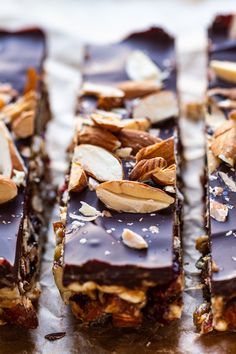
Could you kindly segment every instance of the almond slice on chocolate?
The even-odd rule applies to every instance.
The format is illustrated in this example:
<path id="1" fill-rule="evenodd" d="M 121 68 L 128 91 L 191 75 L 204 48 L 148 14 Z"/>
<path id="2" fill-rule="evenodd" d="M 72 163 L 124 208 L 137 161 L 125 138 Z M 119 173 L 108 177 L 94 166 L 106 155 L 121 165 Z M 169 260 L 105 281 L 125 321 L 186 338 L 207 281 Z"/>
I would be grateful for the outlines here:
<path id="1" fill-rule="evenodd" d="M 179 111 L 177 99 L 173 92 L 169 91 L 160 91 L 160 92 L 147 96 L 139 101 L 133 110 L 133 118 L 145 117 L 150 119 L 152 123 L 156 123 L 164 120 L 168 118 L 178 116 Z"/>
<path id="2" fill-rule="evenodd" d="M 149 95 L 160 90 L 161 85 L 154 80 L 141 80 L 139 81 L 126 81 L 118 83 L 117 86 L 120 89 L 125 93 L 125 98 L 128 99 L 132 99 Z"/>
<path id="3" fill-rule="evenodd" d="M 157 157 L 161 157 L 166 160 L 168 165 L 175 163 L 174 148 L 174 138 L 171 138 L 164 140 L 155 144 L 142 148 L 136 155 L 136 160 L 139 161 L 143 159 L 149 159 Z"/>
<path id="4" fill-rule="evenodd" d="M 124 126 L 121 120 L 111 115 L 111 116 L 99 114 L 97 113 L 93 113 L 91 116 L 91 118 L 95 125 L 102 128 L 106 129 L 112 132 L 116 132 L 120 131 L 123 127 Z"/>
<path id="5" fill-rule="evenodd" d="M 32 136 L 34 132 L 34 126 L 35 112 L 33 111 L 29 111 L 25 112 L 21 112 L 23 113 L 13 121 L 12 125 L 12 129 L 14 133 L 17 138 L 26 138 Z"/>
<path id="6" fill-rule="evenodd" d="M 155 137 L 147 132 L 129 129 L 122 129 L 117 135 L 117 137 L 121 143 L 122 148 L 123 147 L 128 147 L 132 148 L 132 153 L 134 154 L 136 153 L 142 148 L 161 141 L 161 139 Z"/>
<path id="7" fill-rule="evenodd" d="M 73 162 L 79 163 L 86 173 L 90 175 L 96 179 L 101 182 L 106 181 L 110 181 L 120 179 L 120 181 L 123 177 L 123 169 L 121 164 L 119 160 L 112 154 L 106 150 L 100 147 L 92 145 L 87 144 L 83 144 L 76 147 L 74 151 Z"/>
<path id="8" fill-rule="evenodd" d="M 224 204 L 217 202 L 213 200 L 211 200 L 210 203 L 210 216 L 219 222 L 225 222 L 228 214 L 228 207 Z"/>
<path id="9" fill-rule="evenodd" d="M 122 240 L 125 245 L 131 248 L 138 249 L 146 249 L 148 248 L 148 244 L 142 236 L 138 234 L 127 228 L 125 228 L 122 233 Z"/>
<path id="10" fill-rule="evenodd" d="M 96 192 L 97 196 L 108 208 L 113 209 L 120 212 L 141 213 L 148 213 L 164 209 L 173 203 L 174 203 L 174 199 L 166 193 L 160 189 L 151 187 L 148 185 L 142 183 L 131 181 L 120 181 L 116 181 L 106 182 L 101 184 L 96 188 Z"/>
<path id="11" fill-rule="evenodd" d="M 126 72 L 128 76 L 131 80 L 155 80 L 155 81 L 161 88 L 162 84 L 162 79 L 163 75 L 161 70 L 160 69 L 144 52 L 139 50 L 136 50 L 131 53 L 126 62 L 126 67 L 125 65 Z"/>
<path id="12" fill-rule="evenodd" d="M 80 164 L 76 163 L 77 162 L 72 162 L 70 173 L 69 183 L 68 187 L 68 191 L 71 191 L 78 192 L 84 189 L 87 185 L 87 178 L 85 173 L 83 169 Z"/>
<path id="13" fill-rule="evenodd" d="M 146 131 L 150 128 L 151 124 L 150 120 L 146 118 L 138 118 L 134 119 L 135 118 L 131 119 L 124 119 L 122 120 L 123 128 L 126 129 L 138 130 L 142 131 Z"/>
<path id="14" fill-rule="evenodd" d="M 211 142 L 211 149 L 214 155 L 232 166 L 234 166 L 236 159 L 236 111 L 232 111 L 229 116 L 229 120 L 225 121 L 215 132 Z"/>
<path id="15" fill-rule="evenodd" d="M 212 60 L 210 63 L 210 67 L 219 78 L 228 82 L 235 83 L 236 83 L 236 63 L 234 62 L 226 61 Z"/>
<path id="16" fill-rule="evenodd" d="M 130 180 L 143 181 L 150 179 L 153 173 L 166 167 L 167 166 L 167 162 L 161 157 L 158 157 L 150 159 L 145 159 L 138 162 L 134 167 L 129 176 Z"/>
<path id="17" fill-rule="evenodd" d="M 176 181 L 176 166 L 174 163 L 166 168 L 157 170 L 152 173 L 152 178 L 157 184 L 166 185 L 175 185 Z"/>
<path id="18" fill-rule="evenodd" d="M 3 122 L 0 122 L 0 150 L 2 158 L 1 157 L 0 166 L 0 174 L 4 175 L 5 176 L 11 177 L 13 172 L 13 169 L 20 171 L 26 171 L 26 168 L 22 159 L 16 147 L 8 130 L 6 126 Z"/>
<path id="19" fill-rule="evenodd" d="M 82 87 L 82 94 L 94 96 L 98 98 L 103 97 L 122 98 L 124 97 L 124 92 L 121 90 L 113 86 L 103 85 L 95 83 L 89 82 L 85 82 Z"/>
<path id="20" fill-rule="evenodd" d="M 106 150 L 113 151 L 120 147 L 121 143 L 115 135 L 108 131 L 98 127 L 85 126 L 78 134 L 77 138 L 81 144 L 90 144 L 99 146 L 106 149 Z"/>
<path id="21" fill-rule="evenodd" d="M 16 197 L 17 193 L 17 188 L 16 184 L 12 181 L 12 179 L 6 176 L 4 176 L 0 175 L 0 204 L 6 203 Z"/>

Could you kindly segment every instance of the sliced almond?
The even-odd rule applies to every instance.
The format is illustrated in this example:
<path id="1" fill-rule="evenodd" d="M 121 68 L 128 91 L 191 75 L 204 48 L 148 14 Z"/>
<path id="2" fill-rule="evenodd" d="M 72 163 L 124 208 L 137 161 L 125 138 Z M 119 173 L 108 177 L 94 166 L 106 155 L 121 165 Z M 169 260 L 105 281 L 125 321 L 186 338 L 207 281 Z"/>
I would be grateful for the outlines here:
<path id="1" fill-rule="evenodd" d="M 122 240 L 125 245 L 131 248 L 138 249 L 146 249 L 148 248 L 148 244 L 141 235 L 138 234 L 129 229 L 125 228 L 123 231 L 122 236 Z"/>
<path id="2" fill-rule="evenodd" d="M 13 170 L 14 169 L 20 171 L 26 171 L 26 168 L 22 159 L 17 149 L 7 128 L 3 122 L 0 122 L 0 150 L 1 154 L 4 158 L 1 159 L 0 166 L 0 173 L 6 176 L 11 177 Z M 9 155 L 10 153 L 10 157 L 9 159 Z"/>
<path id="3" fill-rule="evenodd" d="M 139 101 L 137 105 L 134 107 L 133 114 L 133 118 L 145 117 L 150 119 L 153 124 L 160 122 L 168 118 L 179 116 L 178 115 L 179 112 L 177 99 L 173 92 L 169 91 L 160 91 L 160 92 L 147 96 Z"/>
<path id="4" fill-rule="evenodd" d="M 167 166 L 167 162 L 161 157 L 157 157 L 155 158 L 149 159 L 145 159 L 140 161 L 136 164 L 131 172 L 130 177 L 129 175 L 130 180 L 143 181 L 150 179 L 153 173 L 158 170 L 165 168 Z"/>
<path id="5" fill-rule="evenodd" d="M 155 137 L 150 134 L 146 132 L 136 130 L 128 129 L 123 129 L 118 133 L 117 137 L 121 143 L 122 148 L 123 147 L 128 147 L 132 148 L 132 153 L 134 154 L 136 153 L 142 148 L 161 141 L 160 140 L 160 139 Z"/>
<path id="6" fill-rule="evenodd" d="M 235 62 L 225 61 L 212 60 L 210 63 L 210 66 L 211 68 L 219 78 L 228 82 L 235 83 L 236 83 L 236 64 Z"/>
<path id="7" fill-rule="evenodd" d="M 114 97 L 106 96 L 102 96 L 98 98 L 97 105 L 98 109 L 108 111 L 110 111 L 116 108 L 119 108 L 123 106 L 123 97 Z"/>
<path id="8" fill-rule="evenodd" d="M 117 139 L 117 137 L 110 132 L 101 128 L 97 127 L 95 127 L 85 126 L 82 131 L 78 133 L 78 141 L 82 144 L 90 144 L 99 146 L 105 148 L 106 150 L 113 151 L 120 147 L 121 146 L 121 142 Z"/>
<path id="9" fill-rule="evenodd" d="M 225 205 L 221 203 L 217 202 L 213 200 L 211 200 L 210 203 L 210 216 L 219 222 L 225 222 L 228 214 L 228 207 Z"/>
<path id="10" fill-rule="evenodd" d="M 134 119 L 134 118 L 132 119 L 123 119 L 122 122 L 124 128 L 127 129 L 137 130 L 146 131 L 150 128 L 151 124 L 150 120 L 146 118 L 138 118 Z"/>
<path id="11" fill-rule="evenodd" d="M 37 87 L 38 80 L 38 76 L 36 71 L 34 67 L 29 67 L 27 71 L 27 79 L 24 90 L 24 93 L 27 93 L 31 91 L 36 91 Z"/>
<path id="12" fill-rule="evenodd" d="M 219 175 L 224 182 L 227 187 L 228 187 L 230 191 L 235 192 L 236 192 L 236 184 L 234 180 L 229 176 L 225 173 L 221 171 L 220 170 Z"/>
<path id="13" fill-rule="evenodd" d="M 81 209 L 80 207 L 79 212 L 85 216 L 100 216 L 103 214 L 95 208 L 90 205 L 87 203 L 83 201 L 79 202 L 82 204 Z"/>
<path id="14" fill-rule="evenodd" d="M 136 50 L 131 53 L 126 62 L 126 67 L 125 65 L 126 72 L 128 76 L 131 80 L 155 80 L 157 84 L 158 84 L 160 88 L 162 84 L 162 73 L 158 66 L 142 51 L 138 50 Z"/>
<path id="15" fill-rule="evenodd" d="M 103 85 L 95 83 L 87 82 L 85 82 L 82 87 L 82 93 L 85 95 L 89 95 L 94 96 L 98 98 L 103 97 L 122 98 L 124 97 L 124 92 L 121 90 L 113 86 Z"/>
<path id="16" fill-rule="evenodd" d="M 35 111 L 29 111 L 21 113 L 21 115 L 13 121 L 12 125 L 12 129 L 14 133 L 17 138 L 26 138 L 32 136 L 34 133 Z"/>
<path id="17" fill-rule="evenodd" d="M 175 185 L 176 181 L 176 165 L 174 164 L 171 165 L 166 168 L 157 170 L 153 173 L 152 174 L 152 178 L 157 184 L 166 185 Z"/>
<path id="18" fill-rule="evenodd" d="M 148 213 L 163 209 L 174 203 L 174 199 L 163 191 L 157 188 L 150 187 L 150 186 L 142 183 L 131 181 L 120 181 L 116 181 L 101 183 L 96 189 L 97 196 L 108 208 L 113 209 L 117 211 L 123 212 L 138 213 Z"/>
<path id="19" fill-rule="evenodd" d="M 232 111 L 230 115 L 229 116 L 229 120 L 226 121 L 216 130 L 211 143 L 211 149 L 214 155 L 232 166 L 235 164 L 236 160 L 236 111 Z"/>
<path id="20" fill-rule="evenodd" d="M 142 97 L 153 93 L 159 91 L 161 87 L 160 83 L 159 83 L 154 80 L 141 80 L 139 81 L 126 81 L 118 83 L 117 86 L 120 89 L 125 93 L 125 98 L 128 99 L 133 99 L 138 97 Z"/>
<path id="21" fill-rule="evenodd" d="M 117 118 L 114 118 L 111 114 L 111 116 L 95 113 L 91 115 L 91 118 L 95 125 L 102 128 L 106 129 L 113 132 L 117 132 L 121 130 L 123 128 L 123 124 L 121 120 Z"/>
<path id="22" fill-rule="evenodd" d="M 12 181 L 12 179 L 6 176 L 4 176 L 0 175 L 0 204 L 6 203 L 16 197 L 17 193 L 17 188 L 16 184 Z"/>
<path id="23" fill-rule="evenodd" d="M 164 140 L 155 144 L 142 148 L 136 155 L 136 160 L 139 161 L 143 159 L 150 159 L 156 157 L 161 157 L 167 161 L 168 165 L 175 163 L 174 148 L 174 138 L 171 138 Z"/>
<path id="24" fill-rule="evenodd" d="M 86 172 L 90 175 L 95 178 L 99 181 L 110 181 L 124 178 L 123 177 L 123 170 L 122 166 L 120 162 L 116 157 L 106 150 L 100 147 L 92 145 L 87 144 L 83 144 L 76 147 L 74 153 L 73 162 L 79 163 Z"/>
<path id="25" fill-rule="evenodd" d="M 124 147 L 126 148 L 120 148 L 115 151 L 116 156 L 120 157 L 121 158 L 126 158 L 130 157 L 132 152 L 132 148 L 128 147 Z"/>
<path id="26" fill-rule="evenodd" d="M 72 162 L 70 174 L 68 189 L 68 191 L 71 191 L 78 192 L 84 189 L 87 185 L 87 178 L 85 173 L 82 167 L 78 163 L 74 162 Z"/>

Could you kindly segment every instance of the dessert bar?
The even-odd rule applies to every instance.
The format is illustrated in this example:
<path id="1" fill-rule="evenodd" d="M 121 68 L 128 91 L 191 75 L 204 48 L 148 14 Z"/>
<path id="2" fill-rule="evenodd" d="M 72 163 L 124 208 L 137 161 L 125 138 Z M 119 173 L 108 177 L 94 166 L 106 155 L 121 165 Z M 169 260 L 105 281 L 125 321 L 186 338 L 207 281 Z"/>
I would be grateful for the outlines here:
<path id="1" fill-rule="evenodd" d="M 202 271 L 203 284 L 205 285 L 205 302 L 195 311 L 194 320 L 198 328 L 202 333 L 206 333 L 214 329 L 218 331 L 236 330 L 236 220 L 235 216 L 236 200 L 236 174 L 235 170 L 236 158 L 236 45 L 235 18 L 230 15 L 216 17 L 208 32 L 209 40 L 209 78 L 207 94 L 206 132 L 207 136 L 207 158 L 206 181 L 206 236 L 200 237 L 197 241 L 197 247 L 203 254 L 197 265 Z"/>
<path id="2" fill-rule="evenodd" d="M 71 163 L 65 183 L 61 191 L 61 220 L 54 224 L 57 241 L 54 265 L 55 280 L 65 303 L 70 304 L 74 315 L 86 325 L 101 325 L 110 324 L 116 327 L 136 327 L 148 322 L 165 324 L 181 317 L 182 307 L 183 272 L 181 258 L 180 222 L 182 197 L 179 191 L 179 164 L 180 148 L 178 126 L 178 103 L 176 91 L 176 70 L 174 38 L 161 29 L 153 28 L 144 32 L 134 33 L 119 43 L 101 46 L 92 45 L 87 47 L 83 71 L 83 82 L 78 103 L 78 115 L 75 134 L 70 150 Z"/>
<path id="3" fill-rule="evenodd" d="M 0 163 L 0 325 L 8 323 L 30 328 L 36 328 L 38 321 L 34 304 L 40 293 L 40 288 L 37 281 L 40 263 L 40 255 L 47 225 L 47 219 L 50 194 L 48 167 L 48 158 L 45 152 L 43 133 L 50 114 L 47 96 L 47 90 L 43 78 L 43 64 L 46 54 L 45 37 L 43 32 L 37 28 L 15 32 L 0 31 L 0 154 L 1 158 Z"/>

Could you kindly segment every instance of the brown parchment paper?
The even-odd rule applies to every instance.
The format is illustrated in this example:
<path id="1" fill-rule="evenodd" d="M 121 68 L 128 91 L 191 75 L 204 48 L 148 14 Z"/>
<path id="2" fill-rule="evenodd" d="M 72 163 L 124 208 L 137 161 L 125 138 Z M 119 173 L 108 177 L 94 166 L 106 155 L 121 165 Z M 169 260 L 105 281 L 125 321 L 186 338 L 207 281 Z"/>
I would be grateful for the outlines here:
<path id="1" fill-rule="evenodd" d="M 83 329 L 74 319 L 69 309 L 62 302 L 51 273 L 54 247 L 54 237 L 51 226 L 48 233 L 48 241 L 43 258 L 40 280 L 42 289 L 38 312 L 39 318 L 39 329 L 29 331 L 13 327 L 7 326 L 0 328 L 0 354 L 29 354 L 33 353 L 60 354 L 78 353 L 83 354 L 111 354 L 168 353 L 199 353 L 230 354 L 236 353 L 236 334 L 211 333 L 205 336 L 199 336 L 195 331 L 192 321 L 192 314 L 195 308 L 202 300 L 199 284 L 198 273 L 195 267 L 195 263 L 199 256 L 195 249 L 195 238 L 203 233 L 202 224 L 202 190 L 200 179 L 204 163 L 204 144 L 203 121 L 192 122 L 182 116 L 180 121 L 185 160 L 183 171 L 185 201 L 184 212 L 184 258 L 186 282 L 184 297 L 184 308 L 182 320 L 164 328 L 160 328 L 154 324 L 141 330 Z M 46 64 L 53 118 L 48 127 L 47 140 L 48 149 L 52 162 L 52 171 L 55 183 L 60 184 L 63 180 L 65 165 L 65 151 L 73 131 L 75 100 L 80 81 L 79 69 L 83 51 L 79 36 L 66 30 L 64 25 L 55 26 L 55 21 L 49 24 L 40 19 L 40 11 L 34 18 L 34 23 L 40 24 L 47 30 L 49 42 L 49 58 Z M 202 100 L 205 87 L 205 71 L 206 65 L 205 50 L 206 42 L 201 28 L 201 35 L 191 38 L 191 31 L 185 36 L 180 36 L 178 41 L 179 87 L 182 102 Z M 43 337 L 49 333 L 66 331 L 65 337 L 52 343 Z M 12 22 L 6 16 L 1 24 L 25 25 L 33 23 L 29 18 L 17 21 L 15 17 Z M 57 220 L 59 208 L 55 207 L 52 220 Z M 133 24 L 130 31 L 138 30 L 145 27 L 136 24 L 136 29 Z M 148 1 L 150 13 L 156 1 Z M 179 1 L 173 1 L 172 6 L 178 6 Z M 201 1 L 206 4 L 213 1 Z M 194 8 L 191 16 L 194 17 Z M 82 19 L 82 14 L 77 15 Z M 134 7 L 135 1 L 131 1 Z M 101 38 L 101 27 L 99 33 Z M 94 30 L 90 28 L 90 33 Z"/>

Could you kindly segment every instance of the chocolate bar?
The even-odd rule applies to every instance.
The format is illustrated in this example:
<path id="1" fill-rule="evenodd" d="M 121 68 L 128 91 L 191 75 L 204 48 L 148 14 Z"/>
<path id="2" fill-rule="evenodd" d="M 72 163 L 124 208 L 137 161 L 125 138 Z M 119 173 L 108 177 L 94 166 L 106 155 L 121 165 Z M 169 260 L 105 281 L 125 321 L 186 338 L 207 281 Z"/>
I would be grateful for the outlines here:
<path id="1" fill-rule="evenodd" d="M 8 323 L 34 329 L 38 323 L 36 312 L 35 303 L 40 294 L 40 288 L 37 280 L 39 271 L 41 250 L 46 231 L 50 192 L 49 185 L 48 158 L 45 151 L 43 135 L 46 123 L 50 116 L 46 86 L 43 80 L 43 64 L 46 54 L 46 42 L 44 33 L 37 28 L 15 32 L 0 31 L 0 154 L 1 158 L 0 165 L 0 325 Z"/>
<path id="2" fill-rule="evenodd" d="M 208 32 L 209 42 L 209 80 L 207 94 L 208 101 L 206 119 L 208 165 L 206 175 L 206 229 L 207 235 L 200 238 L 197 242 L 198 249 L 204 253 L 197 266 L 202 270 L 203 283 L 205 287 L 205 294 L 206 302 L 197 309 L 194 316 L 196 325 L 202 334 L 213 330 L 222 331 L 232 331 L 236 329 L 236 224 L 235 216 L 236 198 L 236 175 L 235 171 L 236 155 L 236 106 L 236 46 L 235 17 L 231 15 L 216 17 Z"/>
<path id="3" fill-rule="evenodd" d="M 181 195 L 178 189 L 180 185 L 179 174 L 179 162 L 180 148 L 178 128 L 178 102 L 176 96 L 176 73 L 174 39 L 162 29 L 154 28 L 146 31 L 132 34 L 119 43 L 101 46 L 87 46 L 83 70 L 84 80 L 78 102 L 78 115 L 76 132 L 71 147 L 71 165 L 61 192 L 61 220 L 54 224 L 57 241 L 54 265 L 54 274 L 56 282 L 65 303 L 70 304 L 74 315 L 86 325 L 100 325 L 111 324 L 115 327 L 136 327 L 148 322 L 154 322 L 165 324 L 181 317 L 183 276 L 180 234 L 181 222 Z"/>

